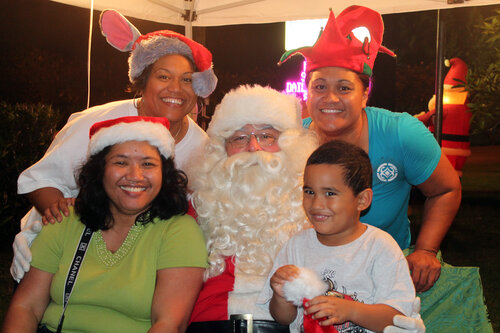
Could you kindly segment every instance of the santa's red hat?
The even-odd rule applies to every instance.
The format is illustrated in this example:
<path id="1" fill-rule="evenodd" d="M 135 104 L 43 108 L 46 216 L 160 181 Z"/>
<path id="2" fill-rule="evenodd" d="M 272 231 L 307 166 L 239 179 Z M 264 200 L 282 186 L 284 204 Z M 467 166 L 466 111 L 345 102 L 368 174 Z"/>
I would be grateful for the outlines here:
<path id="1" fill-rule="evenodd" d="M 313 47 L 304 47 L 289 51 L 282 56 L 278 64 L 283 63 L 295 54 L 300 54 L 306 58 L 306 74 L 321 67 L 340 67 L 352 70 L 356 72 L 371 75 L 375 59 L 379 50 L 395 57 L 393 52 L 381 45 L 382 41 L 384 28 L 382 19 L 379 13 L 366 7 L 358 6 L 351 6 L 342 11 L 336 18 L 331 10 L 329 18 L 324 30 L 319 37 Z"/>
<path id="2" fill-rule="evenodd" d="M 217 83 L 217 78 L 213 72 L 212 55 L 209 50 L 202 45 L 176 32 L 168 30 L 161 30 L 142 35 L 137 28 L 130 23 L 127 19 L 118 12 L 113 10 L 106 10 L 101 13 L 100 21 L 101 31 L 110 45 L 123 52 L 131 51 L 129 59 L 129 78 L 132 83 L 139 77 L 147 66 L 152 64 L 162 57 L 169 54 L 179 54 L 185 56 L 193 62 L 196 66 L 198 71 L 192 74 L 193 89 L 196 94 L 201 97 L 208 97 L 214 90 Z"/>
<path id="3" fill-rule="evenodd" d="M 467 65 L 464 61 L 459 58 L 454 58 L 445 61 L 445 65 L 450 68 L 444 80 L 444 84 L 446 88 L 450 89 L 454 86 L 460 85 L 464 85 L 466 82 L 467 71 L 468 69 Z"/>
<path id="4" fill-rule="evenodd" d="M 242 85 L 228 92 L 217 107 L 207 130 L 208 135 L 212 137 L 219 136 L 225 139 L 229 137 L 236 131 L 248 124 L 267 124 L 282 132 L 291 129 L 302 129 L 302 125 L 300 113 L 301 107 L 298 99 L 293 96 L 281 93 L 269 87 L 264 87 L 257 85 Z"/>
<path id="5" fill-rule="evenodd" d="M 106 147 L 119 143 L 123 143 L 129 141 L 146 141 L 153 146 L 157 147 L 160 153 L 166 158 L 173 157 L 175 146 L 175 141 L 169 131 L 169 123 L 167 118 L 160 117 L 127 116 L 103 121 L 95 123 L 90 129 L 89 134 L 89 141 L 88 156 L 93 155 L 101 151 Z"/>

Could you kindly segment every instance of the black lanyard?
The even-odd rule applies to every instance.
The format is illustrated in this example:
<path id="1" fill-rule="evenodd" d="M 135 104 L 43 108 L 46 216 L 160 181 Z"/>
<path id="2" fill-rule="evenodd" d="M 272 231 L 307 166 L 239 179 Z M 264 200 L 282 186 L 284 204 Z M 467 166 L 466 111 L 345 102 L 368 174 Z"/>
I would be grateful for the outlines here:
<path id="1" fill-rule="evenodd" d="M 75 252 L 72 263 L 69 269 L 66 279 L 63 297 L 63 310 L 59 322 L 57 329 L 57 333 L 61 333 L 63 324 L 65 311 L 74 285 L 76 281 L 79 270 L 83 261 L 89 244 L 93 234 L 93 231 L 89 227 L 85 227 Z"/>

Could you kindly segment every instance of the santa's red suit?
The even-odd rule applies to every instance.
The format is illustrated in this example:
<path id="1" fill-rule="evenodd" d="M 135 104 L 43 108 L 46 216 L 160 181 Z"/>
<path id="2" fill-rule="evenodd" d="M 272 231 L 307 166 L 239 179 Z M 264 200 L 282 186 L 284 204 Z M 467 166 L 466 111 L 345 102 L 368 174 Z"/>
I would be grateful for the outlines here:
<path id="1" fill-rule="evenodd" d="M 202 321 L 229 320 L 229 314 L 251 313 L 254 319 L 265 320 L 273 320 L 268 311 L 264 311 L 256 305 L 257 298 L 265 282 L 267 276 L 248 275 L 240 272 L 235 275 L 234 257 L 230 257 L 225 259 L 226 268 L 222 274 L 208 279 L 205 283 L 199 295 L 191 316 L 191 321 L 197 322 Z"/>
<path id="2" fill-rule="evenodd" d="M 472 115 L 467 105 L 468 103 L 467 92 L 461 87 L 452 87 L 466 82 L 467 66 L 460 58 L 454 58 L 450 60 L 451 67 L 444 81 L 443 108 L 442 131 L 442 151 L 446 155 L 457 172 L 459 176 L 467 158 L 470 154 L 470 143 L 469 138 L 470 122 Z M 429 112 L 424 113 L 417 115 L 417 118 L 427 125 L 431 132 L 435 132 L 435 96 L 429 101 Z"/>

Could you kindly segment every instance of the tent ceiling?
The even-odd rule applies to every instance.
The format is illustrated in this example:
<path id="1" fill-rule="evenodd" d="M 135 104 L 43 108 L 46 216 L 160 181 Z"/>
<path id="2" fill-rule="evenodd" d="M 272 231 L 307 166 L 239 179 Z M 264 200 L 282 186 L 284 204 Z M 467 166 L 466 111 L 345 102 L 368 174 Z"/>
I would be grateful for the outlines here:
<path id="1" fill-rule="evenodd" d="M 353 4 L 366 6 L 376 10 L 383 14 L 453 8 L 468 6 L 476 6 L 500 4 L 500 0 L 451 0 L 451 2 L 464 1 L 460 3 L 447 4 L 448 0 L 359 0 L 355 1 L 347 0 L 342 1 L 336 0 L 312 0 L 314 4 L 306 0 L 94 0 L 94 9 L 98 10 L 109 9 L 116 9 L 125 16 L 177 25 L 186 25 L 183 15 L 191 5 L 194 10 L 195 15 L 192 22 L 192 26 L 213 26 L 237 24 L 280 22 L 294 20 L 327 18 L 329 8 L 332 8 L 335 14 L 339 13 L 345 8 Z M 85 8 L 90 8 L 92 0 L 51 0 L 58 2 Z"/>

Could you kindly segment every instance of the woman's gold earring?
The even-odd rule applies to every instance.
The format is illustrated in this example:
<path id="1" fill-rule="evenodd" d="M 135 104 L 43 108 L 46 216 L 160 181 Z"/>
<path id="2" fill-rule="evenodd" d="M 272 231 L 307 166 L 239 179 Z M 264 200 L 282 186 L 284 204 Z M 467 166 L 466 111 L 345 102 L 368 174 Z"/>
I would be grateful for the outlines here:
<path id="1" fill-rule="evenodd" d="M 141 95 L 139 98 L 139 94 L 137 91 L 134 95 L 134 100 L 133 102 L 136 109 L 140 109 L 143 106 L 144 102 Z"/>

